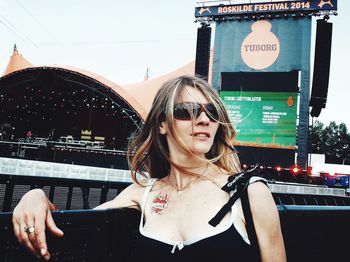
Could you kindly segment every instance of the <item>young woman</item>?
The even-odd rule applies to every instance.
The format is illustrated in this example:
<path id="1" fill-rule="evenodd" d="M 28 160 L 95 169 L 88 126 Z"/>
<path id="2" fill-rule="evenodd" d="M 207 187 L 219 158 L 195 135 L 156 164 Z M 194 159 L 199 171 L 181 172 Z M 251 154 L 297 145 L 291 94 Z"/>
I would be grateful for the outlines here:
<path id="1" fill-rule="evenodd" d="M 128 207 L 141 210 L 140 234 L 135 243 L 134 261 L 162 261 L 177 261 L 181 259 L 196 261 L 200 259 L 229 259 L 233 261 L 247 261 L 260 260 L 254 254 L 258 253 L 262 261 L 285 261 L 285 253 L 278 213 L 270 191 L 261 179 L 252 178 L 248 187 L 248 196 L 259 248 L 252 246 L 245 227 L 245 220 L 240 199 L 234 202 L 215 224 L 209 223 L 228 202 L 234 193 L 221 190 L 241 169 L 236 152 L 232 150 L 232 143 L 235 133 L 223 104 L 214 90 L 202 79 L 189 76 L 181 76 L 163 84 L 156 96 L 151 110 L 143 127 L 133 139 L 129 147 L 130 166 L 134 182 L 114 199 L 97 207 L 98 209 Z M 13 220 L 15 234 L 20 242 L 34 254 L 48 260 L 50 256 L 45 239 L 45 228 L 60 237 L 64 233 L 56 227 L 50 212 L 54 208 L 43 191 L 37 189 L 26 193 L 14 211 Z"/>

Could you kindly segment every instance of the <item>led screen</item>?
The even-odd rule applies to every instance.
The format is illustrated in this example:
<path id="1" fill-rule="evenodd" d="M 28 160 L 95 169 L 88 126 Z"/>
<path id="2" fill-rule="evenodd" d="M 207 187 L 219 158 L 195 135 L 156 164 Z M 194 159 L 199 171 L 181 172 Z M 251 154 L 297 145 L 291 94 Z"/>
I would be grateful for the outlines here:
<path id="1" fill-rule="evenodd" d="M 220 95 L 227 109 L 229 116 L 237 131 L 236 145 L 245 146 L 276 148 L 295 149 L 296 139 L 296 127 L 297 99 L 298 97 L 296 92 L 271 92 L 249 91 L 221 91 Z"/>

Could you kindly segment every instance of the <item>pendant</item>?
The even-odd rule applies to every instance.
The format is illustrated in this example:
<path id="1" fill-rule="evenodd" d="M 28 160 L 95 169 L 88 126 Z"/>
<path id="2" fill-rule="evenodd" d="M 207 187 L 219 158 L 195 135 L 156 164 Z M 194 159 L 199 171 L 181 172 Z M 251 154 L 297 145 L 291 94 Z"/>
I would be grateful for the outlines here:
<path id="1" fill-rule="evenodd" d="M 182 190 L 179 190 L 178 192 L 177 190 L 177 195 L 179 198 L 180 194 L 181 196 Z"/>
<path id="2" fill-rule="evenodd" d="M 154 198 L 151 205 L 152 211 L 152 213 L 161 214 L 162 211 L 167 207 L 168 203 L 168 196 L 167 194 L 163 195 L 160 193 L 158 193 Z"/>

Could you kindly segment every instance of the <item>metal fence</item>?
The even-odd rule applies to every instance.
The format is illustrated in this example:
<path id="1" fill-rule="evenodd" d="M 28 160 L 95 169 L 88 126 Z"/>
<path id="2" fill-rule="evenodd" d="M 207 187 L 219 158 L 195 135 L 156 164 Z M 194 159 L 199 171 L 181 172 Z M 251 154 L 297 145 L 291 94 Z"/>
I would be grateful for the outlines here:
<path id="1" fill-rule="evenodd" d="M 51 234 L 47 234 L 48 245 L 52 255 L 51 261 L 77 261 L 99 261 L 103 262 L 116 261 L 133 261 L 132 256 L 136 251 L 133 244 L 139 235 L 138 226 L 140 215 L 139 211 L 129 208 L 122 209 L 98 210 L 81 210 L 53 212 L 55 222 L 65 233 L 64 238 L 55 238 Z M 348 242 L 343 237 L 350 236 L 350 229 L 348 225 L 350 216 L 350 206 L 312 206 L 278 205 L 282 231 L 286 249 L 288 262 L 331 261 L 349 261 L 348 248 Z M 39 261 L 18 244 L 13 234 L 11 219 L 11 213 L 0 213 L 0 261 L 4 262 L 27 261 L 25 262 Z"/>
<path id="2" fill-rule="evenodd" d="M 34 188 L 42 188 L 46 193 L 49 199 L 61 210 L 88 209 L 115 198 L 130 182 L 92 180 L 83 179 L 63 178 L 27 176 L 0 174 L 0 210 L 3 212 L 11 212 L 20 200 L 24 193 Z M 311 191 L 309 187 L 304 186 L 306 190 L 300 190 L 300 192 L 296 192 L 295 187 L 302 188 L 302 186 L 288 184 L 283 186 L 284 192 L 275 186 L 277 184 L 269 184 L 272 190 L 273 196 L 277 205 L 309 205 L 332 206 L 350 206 L 350 197 L 342 196 L 338 194 L 328 194 L 334 191 L 327 191 L 326 188 L 311 188 L 314 192 Z M 309 194 L 303 193 L 308 191 Z"/>
<path id="3" fill-rule="evenodd" d="M 51 202 L 53 202 L 60 210 L 81 209 L 89 209 L 114 198 L 118 194 L 128 185 L 131 183 L 127 182 L 105 181 L 79 179 L 57 178 L 46 177 L 24 176 L 0 174 L 0 211 L 5 212 L 12 211 L 19 201 L 25 192 L 35 188 L 42 188 L 46 193 Z"/>

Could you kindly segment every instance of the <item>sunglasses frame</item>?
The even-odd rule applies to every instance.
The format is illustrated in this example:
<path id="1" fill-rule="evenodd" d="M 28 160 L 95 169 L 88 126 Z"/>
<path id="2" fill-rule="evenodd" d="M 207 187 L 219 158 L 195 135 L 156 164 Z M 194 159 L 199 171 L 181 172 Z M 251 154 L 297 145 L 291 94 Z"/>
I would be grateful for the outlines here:
<path id="1" fill-rule="evenodd" d="M 192 115 L 194 116 L 194 120 L 198 118 L 202 112 L 206 112 L 205 113 L 212 123 L 213 122 L 217 122 L 218 120 L 218 113 L 213 103 L 201 104 L 202 103 L 190 102 L 182 102 L 174 105 L 173 111 L 173 115 L 175 119 L 184 121 L 188 121 L 192 120 Z M 189 111 L 192 110 L 192 113 Z M 187 107 L 185 106 L 188 105 Z"/>

